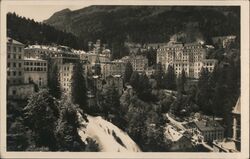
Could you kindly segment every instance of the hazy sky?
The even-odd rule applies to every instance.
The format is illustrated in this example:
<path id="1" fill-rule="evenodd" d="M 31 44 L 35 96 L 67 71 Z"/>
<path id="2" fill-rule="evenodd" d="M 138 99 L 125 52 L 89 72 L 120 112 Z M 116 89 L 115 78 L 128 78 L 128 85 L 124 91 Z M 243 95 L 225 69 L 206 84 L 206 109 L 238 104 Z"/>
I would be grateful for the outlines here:
<path id="1" fill-rule="evenodd" d="M 56 12 L 66 8 L 68 8 L 71 10 L 75 10 L 80 9 L 85 7 L 87 6 L 81 5 L 10 5 L 7 7 L 7 11 L 10 12 L 14 12 L 21 16 L 27 17 L 28 18 L 36 20 L 34 21 L 42 22 L 42 21 L 47 19 L 51 16 Z"/>

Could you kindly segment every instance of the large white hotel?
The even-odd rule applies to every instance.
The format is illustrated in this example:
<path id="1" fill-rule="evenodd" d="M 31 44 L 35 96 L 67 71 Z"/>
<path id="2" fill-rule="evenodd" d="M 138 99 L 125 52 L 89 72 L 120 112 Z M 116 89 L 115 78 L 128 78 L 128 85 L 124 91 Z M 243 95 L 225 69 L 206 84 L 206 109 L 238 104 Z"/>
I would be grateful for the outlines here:
<path id="1" fill-rule="evenodd" d="M 174 69 L 177 76 L 184 70 L 186 74 L 187 77 L 192 78 L 198 79 L 199 78 L 202 67 L 207 68 L 209 72 L 212 72 L 214 68 L 217 63 L 217 60 L 213 59 L 206 59 L 207 48 L 201 44 L 199 43 L 186 43 L 186 44 L 170 41 L 169 43 L 165 45 L 158 48 L 157 51 L 157 63 L 161 63 L 164 69 L 167 70 L 169 65 L 171 65 Z"/>

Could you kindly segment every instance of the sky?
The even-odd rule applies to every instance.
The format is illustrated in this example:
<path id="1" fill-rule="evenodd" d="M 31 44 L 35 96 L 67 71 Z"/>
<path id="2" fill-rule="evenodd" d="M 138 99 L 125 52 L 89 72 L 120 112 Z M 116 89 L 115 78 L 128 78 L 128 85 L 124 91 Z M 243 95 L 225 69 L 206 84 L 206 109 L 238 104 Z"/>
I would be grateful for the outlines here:
<path id="1" fill-rule="evenodd" d="M 62 10 L 66 8 L 68 8 L 71 10 L 75 10 L 83 8 L 88 6 L 80 5 L 9 5 L 7 8 L 7 12 L 14 12 L 20 16 L 23 16 L 27 18 L 33 19 L 38 22 L 42 22 L 42 21 L 47 19 L 51 16 L 56 12 Z"/>

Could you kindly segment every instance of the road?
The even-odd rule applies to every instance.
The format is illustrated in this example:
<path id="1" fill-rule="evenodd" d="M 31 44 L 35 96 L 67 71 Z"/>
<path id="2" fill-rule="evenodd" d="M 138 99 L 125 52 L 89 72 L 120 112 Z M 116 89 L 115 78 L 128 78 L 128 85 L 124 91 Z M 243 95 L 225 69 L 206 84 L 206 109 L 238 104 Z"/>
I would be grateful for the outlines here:
<path id="1" fill-rule="evenodd" d="M 179 122 L 175 120 L 171 117 L 170 117 L 168 113 L 166 113 L 167 118 L 169 119 L 171 123 L 180 129 L 186 131 L 186 129 L 182 124 L 184 123 L 180 122 Z"/>

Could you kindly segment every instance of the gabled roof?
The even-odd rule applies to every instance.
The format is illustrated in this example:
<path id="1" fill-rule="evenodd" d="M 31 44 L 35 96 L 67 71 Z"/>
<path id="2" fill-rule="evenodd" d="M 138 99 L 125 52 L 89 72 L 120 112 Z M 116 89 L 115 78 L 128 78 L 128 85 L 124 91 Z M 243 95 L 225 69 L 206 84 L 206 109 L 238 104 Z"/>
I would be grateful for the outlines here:
<path id="1" fill-rule="evenodd" d="M 9 37 L 7 37 L 7 43 L 17 44 L 20 45 L 25 45 L 20 42 Z"/>
<path id="2" fill-rule="evenodd" d="M 233 109 L 232 113 L 237 114 L 241 114 L 241 110 L 240 97 L 239 97 L 235 106 Z"/>
<path id="3" fill-rule="evenodd" d="M 166 128 L 165 134 L 167 137 L 169 139 L 174 142 L 180 140 L 183 136 L 180 132 L 176 131 L 171 125 L 168 125 Z"/>
<path id="4" fill-rule="evenodd" d="M 224 129 L 218 122 L 214 120 L 206 121 L 200 120 L 202 121 L 196 121 L 194 122 L 199 130 L 202 131 L 211 131 L 220 130 L 224 130 Z"/>

